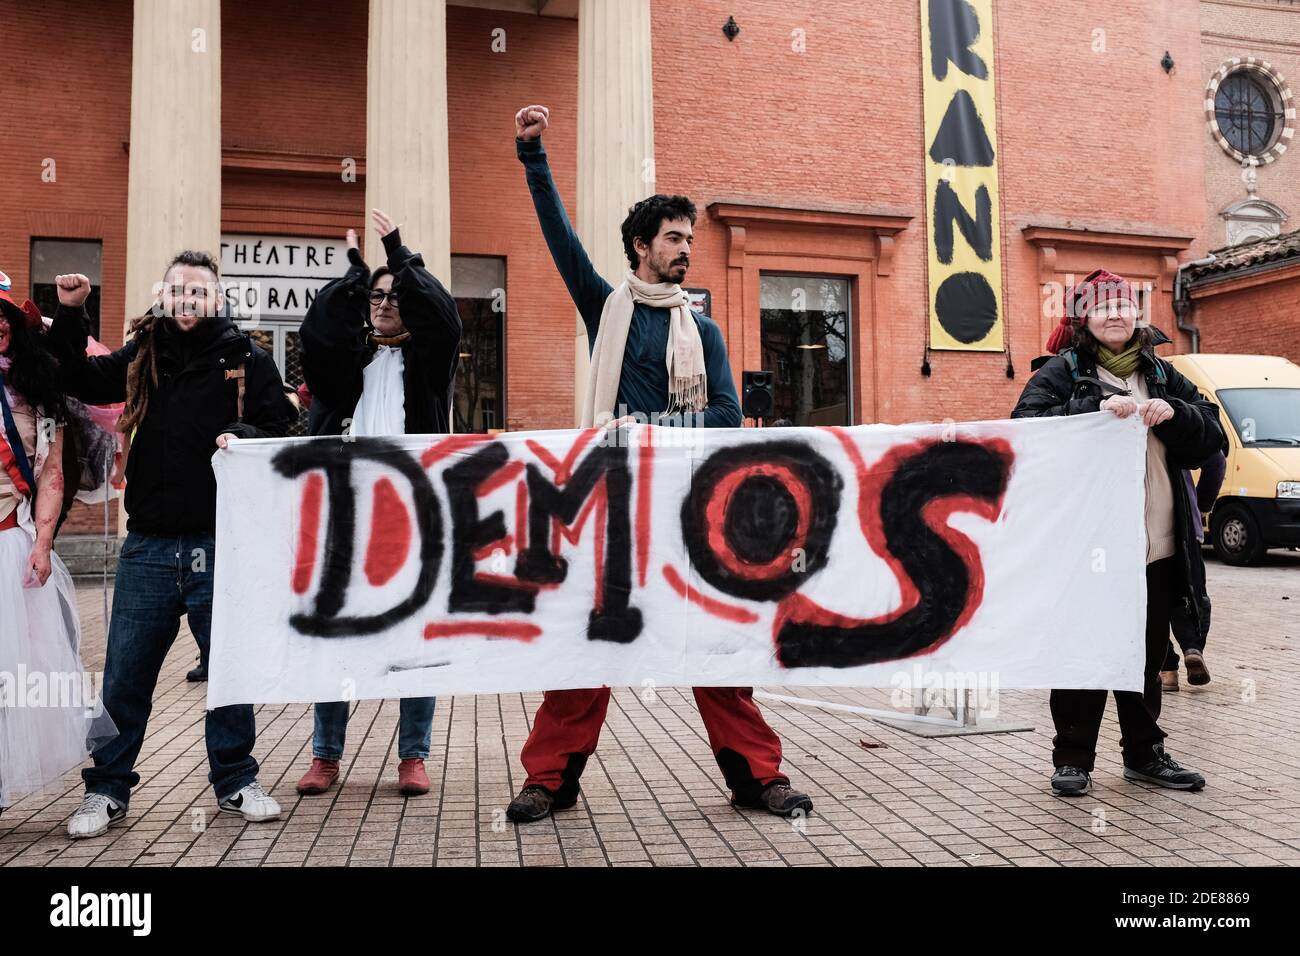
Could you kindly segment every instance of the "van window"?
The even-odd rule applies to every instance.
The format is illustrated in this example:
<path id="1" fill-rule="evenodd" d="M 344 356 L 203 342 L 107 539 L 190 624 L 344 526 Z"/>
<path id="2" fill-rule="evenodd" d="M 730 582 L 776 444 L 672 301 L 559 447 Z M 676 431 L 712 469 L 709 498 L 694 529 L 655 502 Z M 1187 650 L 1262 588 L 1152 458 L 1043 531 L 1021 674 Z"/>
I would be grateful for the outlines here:
<path id="1" fill-rule="evenodd" d="M 1238 388 L 1218 390 L 1218 395 L 1243 445 L 1252 446 L 1277 446 L 1300 445 L 1300 388 Z"/>

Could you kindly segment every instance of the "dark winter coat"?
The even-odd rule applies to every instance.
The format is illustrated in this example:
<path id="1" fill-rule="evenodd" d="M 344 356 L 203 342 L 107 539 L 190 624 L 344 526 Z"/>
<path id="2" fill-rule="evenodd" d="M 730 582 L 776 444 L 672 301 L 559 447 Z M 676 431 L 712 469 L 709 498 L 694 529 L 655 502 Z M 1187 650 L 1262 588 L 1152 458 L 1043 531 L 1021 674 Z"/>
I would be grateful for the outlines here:
<path id="1" fill-rule="evenodd" d="M 219 434 L 229 433 L 241 438 L 283 437 L 296 415 L 284 392 L 281 376 L 272 358 L 225 317 L 206 318 L 190 333 L 181 333 L 165 319 L 158 327 L 157 357 L 158 385 L 150 387 L 147 413 L 134 434 L 127 461 L 125 503 L 128 531 L 153 535 L 207 534 L 215 530 L 216 483 L 211 461 Z M 60 363 L 64 391 L 87 404 L 98 405 L 124 402 L 127 394 L 127 372 L 140 344 L 135 340 L 106 356 L 86 356 L 87 320 L 85 309 L 60 307 L 55 314 L 48 341 Z M 238 382 L 224 373 L 244 368 L 244 415 L 237 421 Z"/>
<path id="2" fill-rule="evenodd" d="M 1219 409 L 1169 363 L 1145 349 L 1139 361 L 1150 397 L 1164 399 L 1173 409 L 1175 416 L 1151 429 L 1166 447 L 1166 464 L 1175 500 L 1176 560 L 1180 572 L 1179 605 L 1175 607 L 1199 622 L 1201 598 L 1205 591 L 1205 568 L 1200 544 L 1193 532 L 1193 515 L 1199 525 L 1197 505 L 1182 477 L 1182 469 L 1194 469 L 1223 448 L 1225 440 L 1220 424 Z M 1102 400 L 1118 391 L 1098 379 L 1095 358 L 1081 350 L 1067 349 L 1060 354 L 1043 360 L 1025 387 L 1011 417 L 1018 418 L 1084 414 L 1099 411 Z"/>
<path id="3" fill-rule="evenodd" d="M 462 328 L 456 303 L 440 282 L 425 267 L 422 257 L 402 245 L 396 229 L 383 239 L 401 319 L 411 338 L 401 345 L 403 356 L 406 432 L 411 435 L 450 432 L 452 402 Z M 312 435 L 342 435 L 345 422 L 352 417 L 362 392 L 364 370 L 374 356 L 375 347 L 369 343 L 368 300 L 371 272 L 356 250 L 349 250 L 350 269 L 344 276 L 324 286 L 313 301 L 301 327 L 303 374 L 313 399 L 308 428 Z"/>

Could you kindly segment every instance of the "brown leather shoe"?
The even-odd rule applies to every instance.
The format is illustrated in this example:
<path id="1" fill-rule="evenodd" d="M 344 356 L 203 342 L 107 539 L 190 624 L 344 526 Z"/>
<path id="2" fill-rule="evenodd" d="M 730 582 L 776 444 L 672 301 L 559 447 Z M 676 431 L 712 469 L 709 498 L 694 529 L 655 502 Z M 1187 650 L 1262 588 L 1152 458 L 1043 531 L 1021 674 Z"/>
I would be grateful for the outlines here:
<path id="1" fill-rule="evenodd" d="M 507 818 L 516 823 L 536 822 L 550 816 L 554 810 L 570 809 L 576 802 L 576 798 L 570 802 L 557 800 L 556 795 L 543 786 L 531 785 L 523 788 L 507 807 Z"/>
<path id="2" fill-rule="evenodd" d="M 787 817 L 800 813 L 805 816 L 813 810 L 812 799 L 802 792 L 793 790 L 787 782 L 775 781 L 762 790 L 756 799 L 748 800 L 733 798 L 732 805 L 738 807 L 764 809 L 775 815 Z"/>
<path id="3" fill-rule="evenodd" d="M 296 788 L 298 793 L 304 795 L 316 795 L 325 793 L 337 781 L 339 774 L 339 761 L 313 758 L 311 766 L 298 782 Z"/>
<path id="4" fill-rule="evenodd" d="M 420 758 L 410 758 L 401 760 L 399 767 L 399 791 L 404 795 L 411 796 L 427 794 L 430 789 L 430 783 L 425 769 L 424 760 Z"/>
<path id="5" fill-rule="evenodd" d="M 1171 671 L 1160 671 L 1161 688 L 1163 693 L 1178 692 L 1180 689 L 1178 671 L 1174 670 Z"/>
<path id="6" fill-rule="evenodd" d="M 1211 678 L 1202 653 L 1196 649 L 1185 652 L 1184 659 L 1187 671 L 1187 680 L 1190 685 L 1201 686 L 1209 683 Z"/>

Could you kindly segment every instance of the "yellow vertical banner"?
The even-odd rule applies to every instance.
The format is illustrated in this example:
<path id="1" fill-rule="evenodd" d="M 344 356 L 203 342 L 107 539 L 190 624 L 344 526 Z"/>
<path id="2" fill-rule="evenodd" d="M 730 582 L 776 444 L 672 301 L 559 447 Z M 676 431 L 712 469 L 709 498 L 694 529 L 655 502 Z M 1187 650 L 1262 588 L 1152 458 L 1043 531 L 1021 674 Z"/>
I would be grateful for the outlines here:
<path id="1" fill-rule="evenodd" d="M 930 347 L 936 349 L 984 351 L 1003 351 L 1003 325 L 992 0 L 920 0 L 921 9 L 929 296 Z"/>

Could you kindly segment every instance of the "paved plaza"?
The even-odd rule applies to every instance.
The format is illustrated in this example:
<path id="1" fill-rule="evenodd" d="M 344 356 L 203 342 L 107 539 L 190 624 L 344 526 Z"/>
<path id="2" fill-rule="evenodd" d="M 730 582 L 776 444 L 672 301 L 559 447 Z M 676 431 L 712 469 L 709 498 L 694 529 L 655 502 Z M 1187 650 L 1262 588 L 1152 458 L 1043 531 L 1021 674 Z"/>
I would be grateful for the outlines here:
<path id="1" fill-rule="evenodd" d="M 797 822 L 731 808 L 689 691 L 617 689 L 599 747 L 583 778 L 584 796 L 573 810 L 522 828 L 505 820 L 504 809 L 524 778 L 518 754 L 541 694 L 440 698 L 434 722 L 429 796 L 406 799 L 396 792 L 396 702 L 361 701 L 352 716 L 340 785 L 324 796 L 298 797 L 293 785 L 310 760 L 311 710 L 303 705 L 258 707 L 260 779 L 284 806 L 281 820 L 257 825 L 215 811 L 203 742 L 204 685 L 187 684 L 183 674 L 196 662 L 194 640 L 182 629 L 159 681 L 127 824 L 98 839 L 70 843 L 63 830 L 81 795 L 80 777 L 71 772 L 54 793 L 22 801 L 0 817 L 0 863 L 9 866 L 248 866 L 785 865 L 992 866 L 1121 865 L 1190 866 L 1300 864 L 1300 553 L 1274 551 L 1260 568 L 1232 568 L 1208 558 L 1215 621 L 1207 652 L 1213 683 L 1166 696 L 1162 720 L 1174 756 L 1208 776 L 1201 794 L 1156 791 L 1121 779 L 1113 704 L 1108 707 L 1092 794 L 1076 801 L 1054 797 L 1048 788 L 1051 728 L 1046 691 L 1002 691 L 998 719 L 1034 725 L 1034 732 L 922 739 L 853 712 L 763 700 L 764 711 L 785 744 L 785 772 L 816 801 L 813 815 Z M 79 586 L 87 667 L 98 672 L 104 657 L 102 594 L 97 582 Z M 871 709 L 890 706 L 889 691 L 775 686 L 765 692 Z"/>

